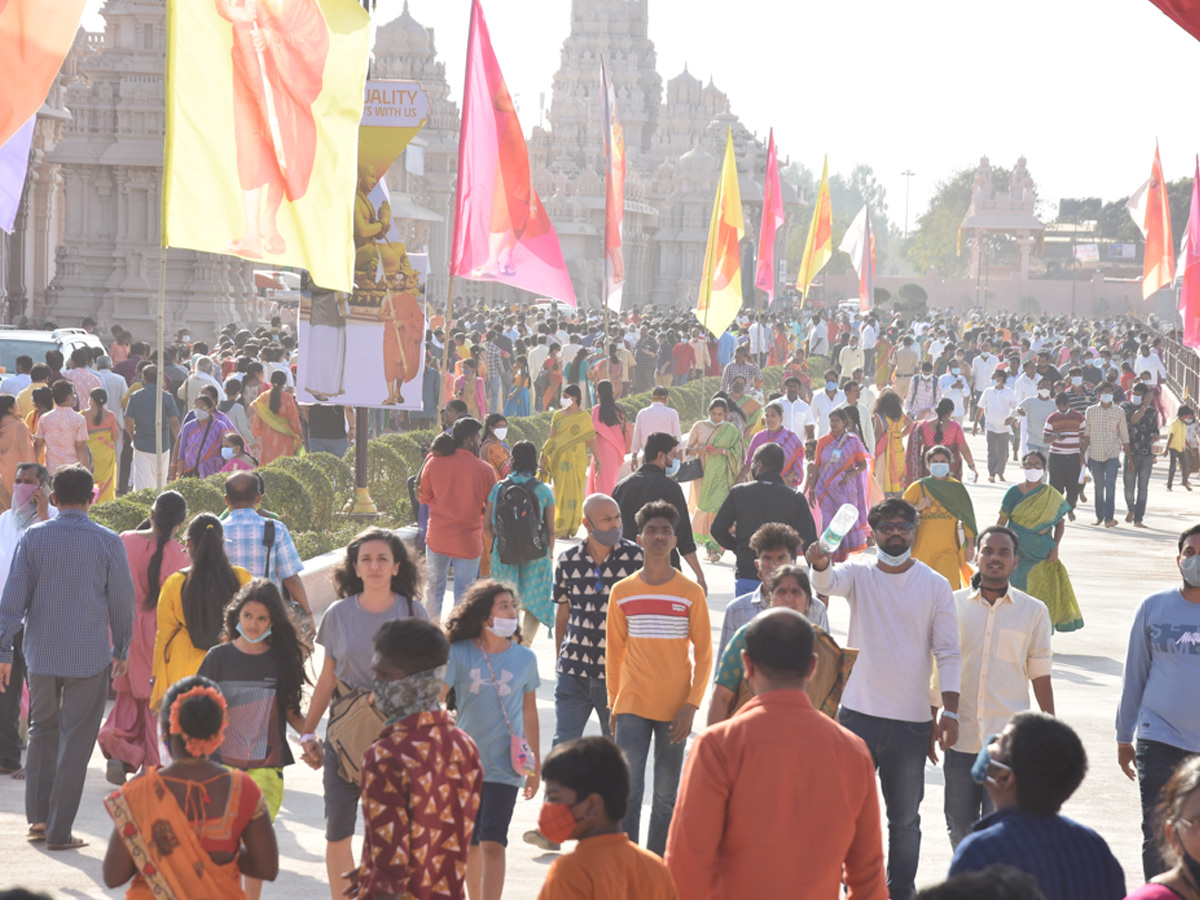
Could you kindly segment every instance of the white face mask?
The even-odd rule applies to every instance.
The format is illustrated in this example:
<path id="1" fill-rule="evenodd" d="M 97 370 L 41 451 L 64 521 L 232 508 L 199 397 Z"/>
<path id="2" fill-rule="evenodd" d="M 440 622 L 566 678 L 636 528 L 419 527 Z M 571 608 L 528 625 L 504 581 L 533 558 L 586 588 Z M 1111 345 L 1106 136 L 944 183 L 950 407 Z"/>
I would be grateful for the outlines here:
<path id="1" fill-rule="evenodd" d="M 496 635 L 503 638 L 509 638 L 514 634 L 517 628 L 517 618 L 509 618 L 493 617 L 493 624 L 487 627 Z"/>
<path id="2" fill-rule="evenodd" d="M 1050 389 L 1039 388 L 1037 393 L 1039 398 L 1044 399 L 1048 399 L 1050 395 Z"/>
<path id="3" fill-rule="evenodd" d="M 497 440 L 503 442 L 508 434 L 508 427 L 498 427 L 493 430 L 493 433 Z"/>
<path id="4" fill-rule="evenodd" d="M 1113 394 L 1110 393 L 1100 394 L 1100 399 L 1101 403 L 1107 405 L 1113 403 Z"/>
<path id="5" fill-rule="evenodd" d="M 1023 472 L 1026 481 L 1036 483 L 1040 483 L 1044 477 L 1045 469 L 1025 469 Z"/>

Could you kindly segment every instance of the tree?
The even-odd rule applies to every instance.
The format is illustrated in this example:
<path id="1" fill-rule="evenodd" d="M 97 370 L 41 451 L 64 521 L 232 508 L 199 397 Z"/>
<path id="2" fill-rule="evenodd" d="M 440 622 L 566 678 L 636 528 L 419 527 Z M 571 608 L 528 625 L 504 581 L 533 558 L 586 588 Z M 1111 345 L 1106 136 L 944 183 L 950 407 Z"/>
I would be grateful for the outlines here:
<path id="1" fill-rule="evenodd" d="M 1144 240 L 1139 227 L 1125 206 L 1130 197 L 1126 196 L 1106 204 L 1101 208 L 1097 229 L 1097 236 L 1115 241 L 1144 245 Z M 1192 186 L 1192 179 L 1184 178 L 1167 184 L 1169 206 L 1173 240 L 1177 251 L 1189 217 Z"/>
<path id="2" fill-rule="evenodd" d="M 922 276 L 929 268 L 936 268 L 944 277 L 960 277 L 966 274 L 969 257 L 958 254 L 959 229 L 970 205 L 975 172 L 975 168 L 964 168 L 938 184 L 926 212 L 917 219 L 917 226 L 908 243 L 906 257 L 916 272 Z M 996 167 L 993 171 L 993 182 L 1004 183 L 1010 174 Z"/>

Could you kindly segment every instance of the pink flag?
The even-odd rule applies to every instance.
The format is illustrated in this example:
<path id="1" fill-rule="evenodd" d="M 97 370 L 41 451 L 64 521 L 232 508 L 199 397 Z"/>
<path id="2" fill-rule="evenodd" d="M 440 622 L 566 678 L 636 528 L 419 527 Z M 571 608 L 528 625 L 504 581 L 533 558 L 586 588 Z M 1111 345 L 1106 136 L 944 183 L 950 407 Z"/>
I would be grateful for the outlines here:
<path id="1" fill-rule="evenodd" d="M 624 267 L 622 239 L 626 166 L 624 133 L 617 109 L 614 87 L 602 56 L 601 62 L 602 96 L 606 160 L 606 198 L 604 244 L 605 276 L 605 303 L 615 314 L 621 311 L 624 277 Z"/>
<path id="2" fill-rule="evenodd" d="M 454 234 L 450 274 L 469 279 L 497 281 L 576 306 L 576 297 L 555 231 L 532 184 L 528 151 L 515 108 L 495 56 L 479 0 L 473 0 L 465 77 Z"/>
<path id="3" fill-rule="evenodd" d="M 1181 293 L 1180 308 L 1183 324 L 1183 343 L 1189 347 L 1200 347 L 1200 157 L 1197 158 L 1188 225 L 1188 239 Z"/>
<path id="4" fill-rule="evenodd" d="M 764 186 L 762 218 L 759 236 L 758 259 L 755 282 L 756 286 L 768 294 L 768 305 L 773 302 L 775 291 L 775 246 L 777 230 L 785 222 L 777 158 L 772 129 L 770 133 L 767 157 L 767 168 Z"/>
<path id="5" fill-rule="evenodd" d="M 865 313 L 873 307 L 873 303 L 875 268 L 875 247 L 874 238 L 871 227 L 871 221 L 868 208 L 867 207 L 864 225 L 864 238 L 861 262 L 859 266 L 860 284 L 860 311 Z"/>

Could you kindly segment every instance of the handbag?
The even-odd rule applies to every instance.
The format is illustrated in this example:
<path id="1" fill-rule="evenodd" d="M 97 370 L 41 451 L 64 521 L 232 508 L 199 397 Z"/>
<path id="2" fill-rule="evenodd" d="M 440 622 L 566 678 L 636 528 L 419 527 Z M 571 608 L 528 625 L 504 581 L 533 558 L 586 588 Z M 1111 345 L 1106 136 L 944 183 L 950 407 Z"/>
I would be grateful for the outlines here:
<path id="1" fill-rule="evenodd" d="M 352 689 L 339 679 L 336 686 L 334 698 L 330 706 L 326 737 L 327 743 L 337 757 L 339 777 L 357 786 L 360 782 L 362 762 L 365 752 L 378 738 L 384 726 L 384 715 L 370 703 L 371 691 L 363 689 Z"/>
<path id="2" fill-rule="evenodd" d="M 483 656 L 508 730 L 510 734 L 510 757 L 512 767 L 517 775 L 524 777 L 536 774 L 536 766 L 535 755 L 531 747 L 523 736 L 516 734 L 509 718 L 499 691 L 499 685 L 492 669 L 487 652 L 483 649 L 481 644 L 477 644 Z"/>
<path id="3" fill-rule="evenodd" d="M 674 478 L 679 483 L 689 482 L 703 478 L 704 474 L 704 466 L 702 461 L 698 457 L 688 459 L 682 462 Z"/>

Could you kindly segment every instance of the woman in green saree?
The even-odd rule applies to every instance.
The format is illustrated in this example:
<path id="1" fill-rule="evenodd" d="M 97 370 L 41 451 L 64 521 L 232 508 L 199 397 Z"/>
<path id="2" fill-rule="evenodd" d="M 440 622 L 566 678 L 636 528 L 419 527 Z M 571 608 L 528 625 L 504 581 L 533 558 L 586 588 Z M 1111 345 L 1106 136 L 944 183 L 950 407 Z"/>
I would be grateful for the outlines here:
<path id="1" fill-rule="evenodd" d="M 1053 628 L 1058 631 L 1072 631 L 1083 627 L 1083 620 L 1065 566 L 1060 562 L 1058 552 L 1070 506 L 1061 493 L 1045 482 L 1046 457 L 1039 451 L 1031 451 L 1023 457 L 1024 480 L 1009 489 L 1002 501 L 998 524 L 1012 529 L 1019 538 L 1018 566 L 1009 579 L 1011 585 L 1043 601 L 1048 607 Z"/>
<path id="2" fill-rule="evenodd" d="M 704 467 L 703 478 L 691 482 L 692 529 L 697 542 L 702 540 L 707 550 L 710 563 L 721 559 L 722 548 L 709 536 L 712 520 L 738 477 L 743 450 L 743 436 L 739 426 L 727 420 L 727 404 L 724 399 L 715 398 L 710 402 L 708 419 L 695 422 L 688 436 L 686 449 L 688 457 L 699 457 Z"/>
<path id="3" fill-rule="evenodd" d="M 555 499 L 555 534 L 561 538 L 573 537 L 581 526 L 589 457 L 589 453 L 599 475 L 601 463 L 597 453 L 596 436 L 591 414 L 581 408 L 582 392 L 577 384 L 568 384 L 561 395 L 565 406 L 553 414 L 551 432 L 542 449 L 541 460 L 542 481 L 553 484 Z"/>

